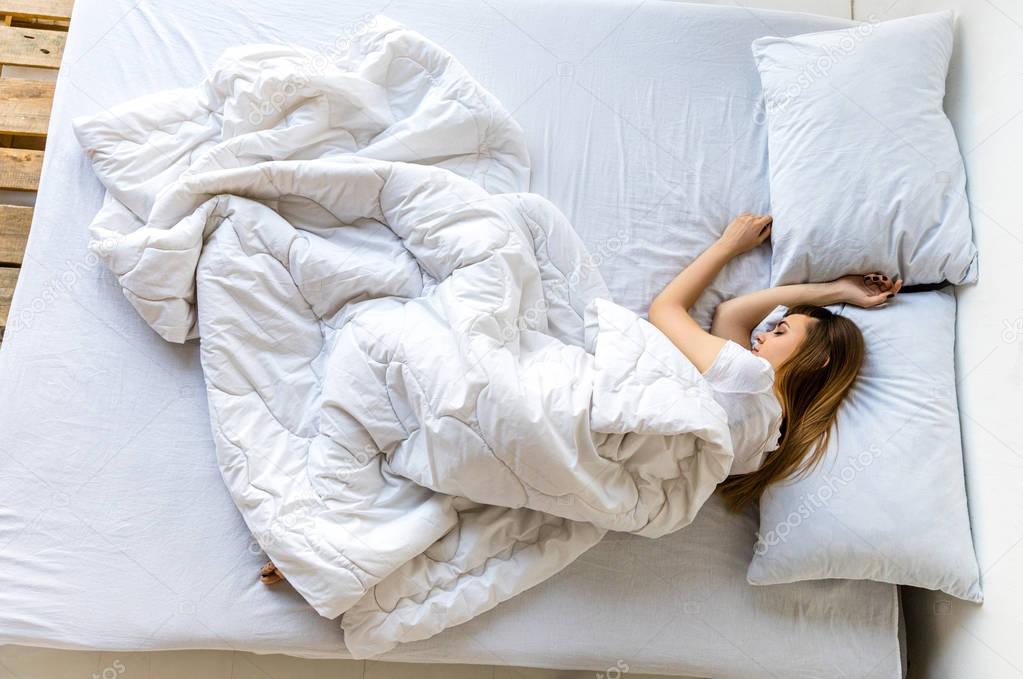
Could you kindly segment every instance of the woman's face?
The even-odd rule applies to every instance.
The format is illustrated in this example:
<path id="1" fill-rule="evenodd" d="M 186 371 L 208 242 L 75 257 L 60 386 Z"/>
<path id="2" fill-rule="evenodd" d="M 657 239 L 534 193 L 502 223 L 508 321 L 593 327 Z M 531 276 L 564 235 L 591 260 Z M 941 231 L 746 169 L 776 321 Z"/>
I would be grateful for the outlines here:
<path id="1" fill-rule="evenodd" d="M 814 319 L 804 314 L 792 314 L 785 317 L 769 332 L 761 332 L 756 335 L 752 352 L 756 355 L 767 359 L 776 370 L 796 351 L 807 335 L 811 323 L 818 322 Z"/>

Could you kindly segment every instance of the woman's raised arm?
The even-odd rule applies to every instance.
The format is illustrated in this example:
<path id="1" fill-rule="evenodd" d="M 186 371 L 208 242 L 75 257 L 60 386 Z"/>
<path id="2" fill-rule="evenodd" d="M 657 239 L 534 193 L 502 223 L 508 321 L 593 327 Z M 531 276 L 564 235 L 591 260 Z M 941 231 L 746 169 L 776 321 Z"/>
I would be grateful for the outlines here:
<path id="1" fill-rule="evenodd" d="M 765 215 L 755 215 L 744 213 L 735 218 L 728 226 L 722 236 L 673 279 L 651 303 L 648 314 L 649 321 L 668 337 L 701 373 L 710 367 L 724 343 L 723 339 L 705 331 L 690 317 L 689 311 L 701 294 L 730 260 L 764 242 L 770 235 L 771 216 Z M 748 346 L 748 334 L 744 344 Z"/>
<path id="2" fill-rule="evenodd" d="M 733 340 L 746 348 L 750 348 L 750 336 L 754 328 L 778 305 L 790 307 L 800 304 L 810 304 L 818 306 L 840 303 L 849 303 L 862 307 L 871 307 L 885 303 L 902 289 L 902 281 L 894 281 L 879 272 L 861 275 L 852 275 L 828 282 L 780 286 L 754 292 L 722 302 L 715 311 L 711 332 L 715 336 Z"/>

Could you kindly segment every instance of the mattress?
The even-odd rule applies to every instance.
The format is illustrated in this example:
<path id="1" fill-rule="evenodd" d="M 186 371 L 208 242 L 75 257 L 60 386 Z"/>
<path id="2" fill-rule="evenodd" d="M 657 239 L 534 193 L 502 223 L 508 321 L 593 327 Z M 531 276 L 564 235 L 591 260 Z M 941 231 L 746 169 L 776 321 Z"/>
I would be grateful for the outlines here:
<path id="1" fill-rule="evenodd" d="M 264 558 L 230 501 L 217 469 L 196 345 L 168 345 L 151 331 L 124 300 L 113 277 L 86 250 L 86 226 L 102 203 L 102 191 L 73 137 L 69 120 L 147 92 L 194 84 L 225 46 L 250 42 L 289 42 L 329 53 L 381 11 L 446 47 L 506 105 L 527 133 L 534 169 L 531 188 L 556 203 L 579 230 L 619 303 L 638 311 L 736 212 L 768 210 L 766 140 L 757 115 L 759 87 L 748 45 L 754 38 L 841 27 L 849 22 L 806 15 L 656 2 L 410 2 L 313 0 L 300 8 L 276 1 L 141 3 L 130 0 L 78 0 L 58 85 L 36 214 L 0 360 L 0 643 L 114 650 L 209 648 L 322 657 L 346 657 L 339 625 L 319 617 L 286 586 L 267 589 L 256 580 Z M 723 677 L 902 676 L 897 588 L 883 583 L 837 580 L 754 588 L 744 581 L 756 530 L 753 515 L 732 515 L 714 498 L 684 531 L 656 540 L 614 534 L 556 577 L 464 625 L 390 653 L 385 659 L 585 668 Z M 738 259 L 699 303 L 704 321 L 719 299 L 767 284 L 767 252 Z"/>

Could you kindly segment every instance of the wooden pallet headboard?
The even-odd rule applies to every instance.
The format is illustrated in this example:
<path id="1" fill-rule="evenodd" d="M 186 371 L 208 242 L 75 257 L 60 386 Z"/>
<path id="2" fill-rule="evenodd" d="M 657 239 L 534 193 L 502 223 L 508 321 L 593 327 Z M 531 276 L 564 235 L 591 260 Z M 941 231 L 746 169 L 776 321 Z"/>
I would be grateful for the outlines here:
<path id="1" fill-rule="evenodd" d="M 55 85 L 55 77 L 61 63 L 74 0 L 0 0 L 0 339 L 7 322 L 7 318 L 33 216 L 34 195 L 38 188 Z"/>

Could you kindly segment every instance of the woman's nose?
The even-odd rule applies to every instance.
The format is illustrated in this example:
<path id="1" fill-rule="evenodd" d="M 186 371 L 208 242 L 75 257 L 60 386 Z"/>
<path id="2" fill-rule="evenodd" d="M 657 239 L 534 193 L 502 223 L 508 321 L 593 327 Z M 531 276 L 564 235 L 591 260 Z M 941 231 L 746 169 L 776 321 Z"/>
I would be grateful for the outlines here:
<path id="1" fill-rule="evenodd" d="M 762 332 L 755 334 L 755 339 L 758 344 L 762 344 L 764 341 L 765 335 L 766 334 Z"/>

